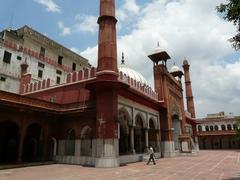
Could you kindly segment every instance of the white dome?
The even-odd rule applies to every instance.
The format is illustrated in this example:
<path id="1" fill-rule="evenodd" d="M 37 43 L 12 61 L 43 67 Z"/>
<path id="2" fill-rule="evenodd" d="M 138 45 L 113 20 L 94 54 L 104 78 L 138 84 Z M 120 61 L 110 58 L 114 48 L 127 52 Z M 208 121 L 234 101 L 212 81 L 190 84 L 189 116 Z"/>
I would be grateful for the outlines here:
<path id="1" fill-rule="evenodd" d="M 141 74 L 134 70 L 128 67 L 124 64 L 121 64 L 119 68 L 118 68 L 121 73 L 122 71 L 123 75 L 127 74 L 125 75 L 128 76 L 134 80 L 137 80 L 135 81 L 142 83 L 140 84 L 144 84 L 147 85 L 147 81 L 146 80 Z"/>
<path id="2" fill-rule="evenodd" d="M 154 50 L 152 54 L 155 54 L 160 53 L 166 51 L 164 49 L 159 46 L 157 46 Z"/>
<path id="3" fill-rule="evenodd" d="M 170 69 L 170 73 L 174 72 L 178 72 L 181 71 L 179 67 L 175 65 Z"/>

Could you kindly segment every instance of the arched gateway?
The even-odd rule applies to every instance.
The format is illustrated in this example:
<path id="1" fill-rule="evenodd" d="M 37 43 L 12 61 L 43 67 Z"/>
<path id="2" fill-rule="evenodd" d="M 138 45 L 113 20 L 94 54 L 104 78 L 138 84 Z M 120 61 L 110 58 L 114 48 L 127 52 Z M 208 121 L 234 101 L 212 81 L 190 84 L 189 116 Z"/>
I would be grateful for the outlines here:
<path id="1" fill-rule="evenodd" d="M 8 164 L 9 163 L 13 163 L 17 162 L 19 147 L 19 128 L 17 124 L 11 121 L 5 121 L 1 123 L 0 124 L 0 163 L 4 163 Z"/>
<path id="2" fill-rule="evenodd" d="M 127 154 L 130 152 L 130 130 L 129 126 L 130 122 L 130 118 L 129 113 L 123 108 L 119 110 L 119 127 L 120 132 L 119 145 L 119 153 L 120 155 Z"/>
<path id="3" fill-rule="evenodd" d="M 26 134 L 24 139 L 23 154 L 23 161 L 28 162 L 37 161 L 41 161 L 43 158 L 43 144 L 44 134 L 42 126 L 36 123 L 32 123 L 34 124 L 29 125 L 26 130 Z"/>

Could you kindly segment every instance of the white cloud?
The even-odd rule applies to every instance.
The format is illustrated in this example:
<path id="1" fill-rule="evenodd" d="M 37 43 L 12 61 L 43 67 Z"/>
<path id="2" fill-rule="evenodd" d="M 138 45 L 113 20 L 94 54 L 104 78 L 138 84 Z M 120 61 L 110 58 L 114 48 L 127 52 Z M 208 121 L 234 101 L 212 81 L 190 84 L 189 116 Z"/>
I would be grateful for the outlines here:
<path id="1" fill-rule="evenodd" d="M 78 48 L 74 47 L 70 48 L 70 50 L 78 54 L 80 54 L 80 50 Z"/>
<path id="2" fill-rule="evenodd" d="M 46 7 L 46 10 L 49 12 L 56 12 L 60 13 L 61 11 L 60 7 L 54 2 L 52 1 L 54 0 L 33 0 L 36 2 Z"/>
<path id="3" fill-rule="evenodd" d="M 64 36 L 72 34 L 71 33 L 71 29 L 68 27 L 64 26 L 64 23 L 61 21 L 58 22 L 58 27 L 59 27 L 61 31 L 60 35 Z"/>
<path id="4" fill-rule="evenodd" d="M 97 32 L 98 28 L 97 22 L 97 18 L 96 16 L 88 15 L 83 15 L 77 14 L 75 18 L 77 22 L 76 23 L 74 26 L 74 30 L 78 32 L 90 32 L 92 33 Z"/>
<path id="5" fill-rule="evenodd" d="M 125 0 L 125 3 L 123 7 L 125 8 L 123 9 L 127 9 L 126 10 L 135 14 L 137 14 L 139 12 L 140 8 L 137 4 L 135 0 Z"/>
<path id="6" fill-rule="evenodd" d="M 172 58 L 168 63 L 169 68 L 174 62 L 181 67 L 183 58 L 186 57 L 191 65 L 190 69 L 194 96 L 196 103 L 197 116 L 204 116 L 208 113 L 223 111 L 233 112 L 239 114 L 240 98 L 238 98 L 240 91 L 240 73 L 240 67 L 238 58 L 234 59 L 236 63 L 230 63 L 226 60 L 223 65 L 219 65 L 220 60 L 231 55 L 234 51 L 227 40 L 236 32 L 231 23 L 226 22 L 217 15 L 215 7 L 223 1 L 219 0 L 204 0 L 198 1 L 190 0 L 170 1 L 154 0 L 136 10 L 131 12 L 122 7 L 118 11 L 118 18 L 128 18 L 131 13 L 136 12 L 138 17 L 135 21 L 133 28 L 129 33 L 118 37 L 118 52 L 119 60 L 122 51 L 125 52 L 126 62 L 132 68 L 142 73 L 151 84 L 153 84 L 153 79 L 152 62 L 148 59 L 147 55 L 155 48 L 158 41 L 163 48 L 166 49 Z M 88 58 L 92 64 L 96 65 L 97 57 L 97 45 L 93 48 L 89 47 L 81 54 Z M 124 22 L 120 20 L 120 26 Z"/>
<path id="7" fill-rule="evenodd" d="M 207 113 L 213 113 L 221 111 L 230 112 L 234 112 L 235 114 L 239 114 L 240 96 L 239 98 L 240 88 L 240 59 L 232 64 L 227 64 L 226 66 L 216 65 L 200 66 L 200 68 L 198 63 L 194 63 L 192 69 L 196 70 L 196 72 L 192 72 L 194 86 L 194 90 L 197 110 L 200 115 L 203 115 Z M 197 82 L 200 83 L 201 84 L 197 84 Z"/>
<path id="8" fill-rule="evenodd" d="M 88 15 L 83 15 L 77 14 L 75 17 L 75 24 L 70 27 L 72 28 L 64 26 L 63 22 L 58 22 L 58 26 L 61 30 L 63 32 L 59 33 L 64 36 L 69 35 L 72 33 L 85 32 L 96 33 L 98 30 L 97 18 L 96 16 Z"/>
<path id="9" fill-rule="evenodd" d="M 139 13 L 140 9 L 139 5 L 137 4 L 135 0 L 124 0 L 124 4 L 118 9 L 117 8 L 116 14 L 118 18 L 118 20 L 122 21 L 129 20 L 133 18 L 135 17 L 133 16 L 137 17 L 135 16 Z"/>
<path id="10" fill-rule="evenodd" d="M 97 67 L 97 57 L 98 59 L 97 55 L 98 47 L 96 46 L 94 47 L 88 47 L 87 49 L 80 53 L 83 57 L 87 58 L 90 62 L 90 64 L 96 67 Z"/>

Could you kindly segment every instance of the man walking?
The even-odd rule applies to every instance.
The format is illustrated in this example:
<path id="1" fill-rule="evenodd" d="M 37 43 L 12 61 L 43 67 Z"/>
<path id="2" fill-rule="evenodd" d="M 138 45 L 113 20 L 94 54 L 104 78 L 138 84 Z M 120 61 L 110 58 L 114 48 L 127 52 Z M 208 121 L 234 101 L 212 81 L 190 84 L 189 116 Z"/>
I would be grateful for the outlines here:
<path id="1" fill-rule="evenodd" d="M 154 152 L 152 146 L 150 146 L 149 151 L 150 156 L 148 161 L 147 164 L 148 165 L 152 159 L 153 162 L 155 166 L 156 164 L 156 163 L 154 159 L 155 157 Z"/>

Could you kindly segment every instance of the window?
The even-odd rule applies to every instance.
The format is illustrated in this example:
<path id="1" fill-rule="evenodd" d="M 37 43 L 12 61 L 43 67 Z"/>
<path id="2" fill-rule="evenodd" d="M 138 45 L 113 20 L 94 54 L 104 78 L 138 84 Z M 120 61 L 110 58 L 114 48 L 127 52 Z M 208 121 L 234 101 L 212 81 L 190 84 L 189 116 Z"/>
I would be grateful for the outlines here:
<path id="1" fill-rule="evenodd" d="M 38 78 L 42 78 L 43 74 L 43 71 L 42 70 L 38 70 Z"/>
<path id="2" fill-rule="evenodd" d="M 214 127 L 215 132 L 216 131 L 218 131 L 218 126 L 216 124 Z"/>
<path id="3" fill-rule="evenodd" d="M 233 124 L 233 129 L 236 130 L 237 130 L 237 124 Z"/>
<path id="4" fill-rule="evenodd" d="M 202 131 L 202 126 L 200 124 L 198 127 L 198 131 Z"/>
<path id="5" fill-rule="evenodd" d="M 0 81 L 5 82 L 6 81 L 6 77 L 0 77 Z"/>
<path id="6" fill-rule="evenodd" d="M 40 56 L 40 58 L 44 58 L 45 56 L 45 48 L 41 47 L 40 50 L 39 58 Z"/>
<path id="7" fill-rule="evenodd" d="M 38 67 L 43 68 L 45 67 L 45 64 L 39 62 L 38 65 Z"/>
<path id="8" fill-rule="evenodd" d="M 214 130 L 213 126 L 210 126 L 210 131 L 213 131 Z"/>
<path id="9" fill-rule="evenodd" d="M 61 65 L 62 65 L 63 56 L 62 58 L 62 56 L 58 56 L 58 64 Z"/>
<path id="10" fill-rule="evenodd" d="M 59 84 L 60 84 L 61 80 L 61 78 L 57 76 L 56 83 Z"/>
<path id="11" fill-rule="evenodd" d="M 56 72 L 58 75 L 62 75 L 62 71 L 60 70 L 56 70 Z"/>
<path id="12" fill-rule="evenodd" d="M 73 63 L 72 66 L 72 70 L 75 71 L 76 71 L 76 63 Z"/>
<path id="13" fill-rule="evenodd" d="M 22 57 L 21 56 L 17 56 L 17 60 L 20 60 L 18 61 L 22 60 Z"/>
<path id="14" fill-rule="evenodd" d="M 227 130 L 232 130 L 232 128 L 231 124 L 228 124 L 227 126 Z"/>
<path id="15" fill-rule="evenodd" d="M 11 56 L 12 54 L 7 51 L 4 51 L 3 63 L 4 62 L 10 64 L 11 62 Z"/>
<path id="16" fill-rule="evenodd" d="M 207 126 L 205 127 L 206 131 L 209 131 L 209 126 Z"/>
<path id="17" fill-rule="evenodd" d="M 224 132 L 226 129 L 225 125 L 221 125 L 221 128 Z"/>

